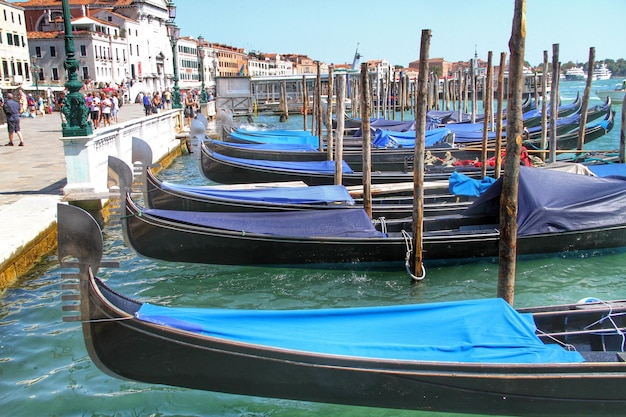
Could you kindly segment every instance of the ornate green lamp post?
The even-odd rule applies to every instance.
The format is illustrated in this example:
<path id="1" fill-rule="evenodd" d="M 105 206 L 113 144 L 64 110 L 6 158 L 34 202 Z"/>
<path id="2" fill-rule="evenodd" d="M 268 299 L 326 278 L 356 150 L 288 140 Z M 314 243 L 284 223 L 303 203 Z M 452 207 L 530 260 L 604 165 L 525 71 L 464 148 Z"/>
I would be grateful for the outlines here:
<path id="1" fill-rule="evenodd" d="M 177 41 L 179 37 L 180 30 L 174 22 L 176 15 L 176 7 L 173 1 L 168 1 L 167 6 L 169 15 L 169 19 L 166 23 L 167 30 L 171 45 L 173 54 L 173 59 L 174 85 L 172 95 L 172 109 L 182 109 L 180 88 L 178 84 L 179 78 L 178 74 Z"/>
<path id="2" fill-rule="evenodd" d="M 37 58 L 35 55 L 31 56 L 31 70 L 33 79 L 35 83 L 36 93 L 36 95 L 39 95 L 38 80 L 39 82 L 39 72 L 41 68 L 37 64 Z"/>
<path id="3" fill-rule="evenodd" d="M 206 52 L 203 46 L 204 42 L 204 38 L 200 35 L 198 38 L 198 51 L 200 59 L 200 66 L 199 73 L 201 84 L 200 100 L 201 104 L 207 104 L 208 99 L 205 86 L 204 65 L 204 60 Z"/>
<path id="4" fill-rule="evenodd" d="M 70 9 L 68 0 L 62 0 L 64 28 L 65 30 L 64 42 L 66 58 L 64 62 L 64 66 L 67 72 L 67 81 L 65 85 L 68 91 L 63 101 L 62 112 L 66 119 L 62 123 L 62 137 L 84 136 L 88 136 L 93 134 L 91 122 L 87 120 L 89 113 L 84 97 L 80 92 L 82 84 L 78 79 L 79 62 L 75 58 L 75 48 L 72 30 Z"/>

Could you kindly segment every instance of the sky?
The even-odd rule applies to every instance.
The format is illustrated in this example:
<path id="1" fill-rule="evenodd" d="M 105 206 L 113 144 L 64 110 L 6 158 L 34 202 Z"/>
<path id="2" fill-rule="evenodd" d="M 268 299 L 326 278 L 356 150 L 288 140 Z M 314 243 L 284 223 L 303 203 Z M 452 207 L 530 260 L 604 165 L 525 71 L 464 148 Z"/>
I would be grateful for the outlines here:
<path id="1" fill-rule="evenodd" d="M 487 60 L 488 52 L 492 50 L 494 66 L 499 63 L 501 51 L 509 55 L 508 42 L 511 34 L 514 5 L 513 0 L 297 0 L 174 0 L 177 7 L 176 23 L 181 29 L 181 36 L 203 37 L 210 42 L 220 43 L 264 53 L 299 53 L 329 64 L 352 63 L 356 47 L 364 60 L 386 59 L 393 65 L 408 66 L 408 63 L 419 59 L 422 30 L 431 29 L 429 56 L 452 62 L 469 60 L 477 53 L 479 59 Z M 551 64 L 553 44 L 559 44 L 559 62 L 587 63 L 590 48 L 595 47 L 595 60 L 626 58 L 625 36 L 623 32 L 623 20 L 626 15 L 626 0 L 526 0 L 526 27 L 525 60 L 534 66 L 543 63 L 543 52 L 548 50 L 548 60 Z"/>

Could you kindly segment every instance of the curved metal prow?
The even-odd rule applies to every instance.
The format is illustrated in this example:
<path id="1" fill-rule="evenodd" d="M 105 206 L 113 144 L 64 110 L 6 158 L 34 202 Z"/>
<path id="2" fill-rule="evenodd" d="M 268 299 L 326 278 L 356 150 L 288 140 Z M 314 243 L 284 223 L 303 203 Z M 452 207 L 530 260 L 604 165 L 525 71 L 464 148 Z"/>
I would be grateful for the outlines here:
<path id="1" fill-rule="evenodd" d="M 191 122 L 190 131 L 191 153 L 196 155 L 196 158 L 199 158 L 200 147 L 200 143 L 206 139 L 206 127 L 200 120 L 194 119 Z"/>
<path id="2" fill-rule="evenodd" d="M 102 260 L 103 249 L 103 245 L 100 227 L 92 216 L 87 212 L 81 208 L 65 204 L 57 204 L 58 256 L 61 267 L 78 267 L 82 273 L 90 267 L 95 275 L 98 271 Z M 64 262 L 65 257 L 73 257 L 77 259 L 77 262 Z"/>
<path id="3" fill-rule="evenodd" d="M 148 199 L 147 176 L 147 170 L 154 166 L 158 166 L 158 164 L 153 164 L 153 153 L 149 144 L 141 138 L 133 137 L 132 140 L 132 162 L 135 173 L 141 185 L 144 201 L 145 202 L 149 201 Z"/>
<path id="4" fill-rule="evenodd" d="M 205 129 L 205 131 L 208 126 L 208 119 L 200 112 L 198 112 L 195 119 L 199 121 L 204 125 Z"/>
<path id="5" fill-rule="evenodd" d="M 150 146 L 147 142 L 142 139 L 137 137 L 133 137 L 132 140 L 132 156 L 131 156 L 133 164 L 136 162 L 140 162 L 146 167 L 152 166 L 153 161 L 153 154 L 152 150 Z"/>
<path id="6" fill-rule="evenodd" d="M 89 320 L 88 303 L 88 287 L 91 275 L 96 275 L 100 267 L 119 267 L 119 262 L 103 262 L 103 241 L 100 227 L 94 218 L 86 211 L 78 207 L 65 204 L 57 204 L 58 258 L 61 268 L 77 268 L 79 273 L 62 273 L 62 290 L 69 292 L 62 295 L 63 304 L 62 308 L 64 312 L 80 312 L 80 315 L 68 315 L 63 317 L 63 321 L 70 322 Z M 70 257 L 76 260 L 65 260 Z"/>
<path id="7" fill-rule="evenodd" d="M 108 156 L 108 170 L 107 187 L 110 189 L 115 187 L 119 187 L 121 199 L 125 196 L 125 193 L 131 189 L 133 181 L 133 177 L 131 169 L 125 162 L 114 156 Z"/>

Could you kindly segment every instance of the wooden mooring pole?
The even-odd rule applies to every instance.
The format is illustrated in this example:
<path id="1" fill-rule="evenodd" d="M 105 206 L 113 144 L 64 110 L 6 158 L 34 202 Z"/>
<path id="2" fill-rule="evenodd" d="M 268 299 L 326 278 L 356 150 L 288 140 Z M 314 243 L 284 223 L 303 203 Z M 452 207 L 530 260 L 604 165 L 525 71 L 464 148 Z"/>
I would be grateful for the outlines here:
<path id="1" fill-rule="evenodd" d="M 481 155 L 482 166 L 481 169 L 481 178 L 485 178 L 487 173 L 487 162 L 488 156 L 487 149 L 489 133 L 491 131 L 490 127 L 491 113 L 492 115 L 493 85 L 492 77 L 493 63 L 492 64 L 493 51 L 488 51 L 488 63 L 487 72 L 483 88 L 483 105 L 484 109 L 483 132 L 483 147 Z"/>
<path id="2" fill-rule="evenodd" d="M 338 74 L 336 81 L 337 86 L 336 97 L 337 106 L 336 111 L 337 126 L 335 134 L 336 138 L 335 149 L 335 185 L 342 185 L 342 172 L 343 150 L 343 142 L 345 122 L 345 109 L 346 87 L 346 74 Z"/>
<path id="3" fill-rule="evenodd" d="M 498 78 L 498 91 L 497 106 L 496 129 L 495 162 L 495 178 L 500 178 L 502 167 L 501 149 L 502 145 L 503 116 L 504 98 L 504 70 L 506 63 L 506 53 L 501 51 Z"/>
<path id="4" fill-rule="evenodd" d="M 502 190 L 500 201 L 500 230 L 498 284 L 497 295 L 513 306 L 516 265 L 518 194 L 519 166 L 523 131 L 522 108 L 523 71 L 524 61 L 526 25 L 525 26 L 526 0 L 515 0 L 515 4 L 511 37 L 509 43 L 510 52 L 507 115 L 507 138 Z"/>
<path id="5" fill-rule="evenodd" d="M 361 110 L 362 140 L 363 184 L 363 207 L 369 217 L 372 218 L 372 205 L 371 182 L 371 142 L 370 119 L 371 107 L 368 65 L 366 62 L 361 64 L 360 80 Z"/>
<path id="6" fill-rule="evenodd" d="M 334 86 L 333 79 L 333 66 L 329 66 L 328 71 L 328 80 L 327 107 L 326 116 L 327 134 L 326 138 L 327 152 L 327 160 L 333 160 L 334 156 L 334 150 L 333 131 L 332 127 L 333 105 Z"/>
<path id="7" fill-rule="evenodd" d="M 429 56 L 429 50 L 431 34 L 431 30 L 423 30 L 421 39 L 419 69 L 415 124 L 416 124 L 414 156 L 414 178 L 413 182 L 414 202 L 412 215 L 413 225 L 413 237 L 412 235 L 413 249 L 412 276 L 417 280 L 422 280 L 425 276 L 425 269 L 423 265 L 423 256 L 422 252 L 423 246 L 422 236 L 423 232 L 424 180 L 425 138 L 428 91 L 429 68 L 428 64 Z"/>
<path id="8" fill-rule="evenodd" d="M 585 142 L 585 127 L 587 123 L 587 114 L 588 110 L 589 100 L 593 78 L 590 74 L 587 79 L 586 84 L 583 95 L 581 112 L 580 115 L 580 126 L 578 134 L 577 150 L 582 150 L 584 146 Z M 590 47 L 589 52 L 588 68 L 588 72 L 591 73 L 591 72 L 595 65 L 595 47 Z"/>

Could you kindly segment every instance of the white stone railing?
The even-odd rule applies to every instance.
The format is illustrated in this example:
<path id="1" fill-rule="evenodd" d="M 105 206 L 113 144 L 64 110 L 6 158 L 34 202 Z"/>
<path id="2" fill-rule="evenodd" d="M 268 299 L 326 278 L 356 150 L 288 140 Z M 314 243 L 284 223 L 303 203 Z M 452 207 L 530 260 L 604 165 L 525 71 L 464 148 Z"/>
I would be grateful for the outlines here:
<path id="1" fill-rule="evenodd" d="M 172 152 L 175 148 L 180 146 L 180 140 L 175 137 L 182 129 L 182 110 L 168 110 L 157 114 L 108 127 L 96 129 L 92 135 L 83 137 L 62 137 L 67 173 L 67 184 L 64 188 L 64 196 L 70 199 L 74 196 L 91 194 L 96 195 L 108 193 L 107 181 L 108 161 L 108 155 L 115 156 L 132 166 L 132 137 L 138 137 L 146 141 L 151 147 L 155 161 Z"/>

